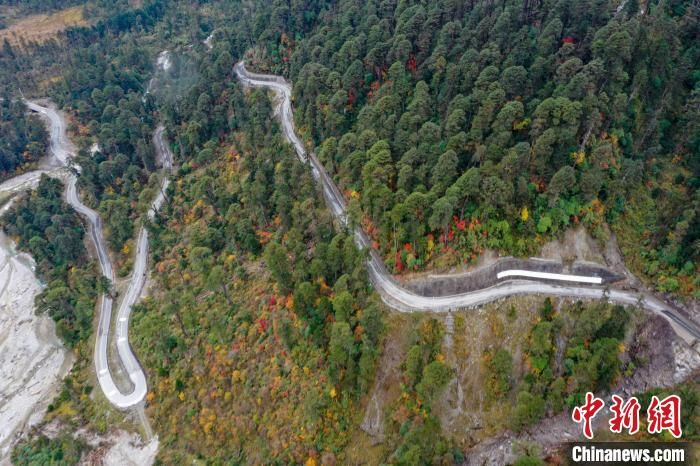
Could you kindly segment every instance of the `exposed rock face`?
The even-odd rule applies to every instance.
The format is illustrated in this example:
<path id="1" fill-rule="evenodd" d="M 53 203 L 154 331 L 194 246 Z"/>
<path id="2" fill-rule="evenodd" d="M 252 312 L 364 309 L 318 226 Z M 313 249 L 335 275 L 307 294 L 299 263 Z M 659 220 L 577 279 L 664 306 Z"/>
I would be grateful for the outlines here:
<path id="1" fill-rule="evenodd" d="M 654 388 L 666 388 L 677 384 L 691 377 L 696 377 L 700 371 L 700 353 L 678 337 L 664 318 L 656 315 L 649 317 L 637 330 L 632 337 L 629 352 L 632 358 L 639 363 L 639 367 L 632 376 L 621 381 L 612 391 L 627 396 Z M 544 454 L 558 450 L 564 442 L 582 440 L 581 427 L 571 421 L 569 412 L 565 412 L 544 420 L 527 430 L 519 434 L 508 432 L 478 444 L 466 452 L 465 465 L 499 465 L 512 463 L 517 457 L 517 443 L 530 443 L 539 446 Z M 594 426 L 600 426 L 607 422 L 607 414 L 594 418 Z"/>
<path id="2" fill-rule="evenodd" d="M 139 435 L 121 430 L 117 430 L 105 436 L 93 436 L 79 432 L 75 434 L 85 440 L 94 449 L 82 458 L 80 464 L 86 466 L 99 464 L 106 466 L 149 466 L 154 463 L 159 443 L 157 437 L 148 442 L 144 442 Z"/>
<path id="3" fill-rule="evenodd" d="M 430 275 L 414 279 L 405 283 L 406 287 L 419 294 L 427 296 L 444 296 L 464 293 L 492 286 L 503 280 L 497 278 L 497 274 L 502 271 L 512 269 L 525 269 L 531 271 L 602 277 L 602 284 L 611 284 L 625 277 L 611 271 L 603 266 L 590 262 L 575 262 L 570 265 L 555 260 L 535 259 L 520 259 L 508 257 L 498 259 L 489 265 L 481 266 L 470 272 L 446 275 Z"/>
<path id="4" fill-rule="evenodd" d="M 629 394 L 644 391 L 657 387 L 666 387 L 675 384 L 676 360 L 674 346 L 680 345 L 676 341 L 676 335 L 665 319 L 659 316 L 650 316 L 637 331 L 630 347 L 630 354 L 634 359 L 639 367 L 632 376 L 623 382 L 619 388 L 622 393 Z"/>
<path id="5" fill-rule="evenodd" d="M 466 458 L 463 464 L 471 466 L 499 466 L 513 463 L 518 458 L 517 449 L 518 443 L 538 445 L 544 452 L 554 449 L 564 442 L 579 440 L 581 436 L 581 426 L 572 422 L 568 413 L 563 413 L 557 416 L 544 420 L 526 432 L 519 435 L 509 432 L 490 440 L 483 442 L 467 452 Z M 599 416 L 594 419 L 594 425 L 600 425 L 604 420 Z"/>
<path id="6" fill-rule="evenodd" d="M 386 398 L 391 389 L 395 379 L 396 372 L 399 371 L 403 359 L 405 348 L 401 348 L 401 344 L 398 338 L 387 338 L 387 343 L 378 366 L 374 385 L 371 398 L 366 408 L 365 415 L 360 427 L 364 431 L 372 437 L 376 443 L 383 442 L 385 433 L 384 430 L 384 408 L 386 404 Z"/>

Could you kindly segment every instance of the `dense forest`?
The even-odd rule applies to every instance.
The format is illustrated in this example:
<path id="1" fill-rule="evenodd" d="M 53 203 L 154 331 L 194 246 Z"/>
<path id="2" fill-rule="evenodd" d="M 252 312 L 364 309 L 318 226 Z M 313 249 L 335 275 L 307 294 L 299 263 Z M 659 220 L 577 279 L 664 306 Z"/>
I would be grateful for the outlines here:
<path id="1" fill-rule="evenodd" d="M 292 80 L 297 129 L 346 194 L 352 218 L 366 229 L 390 270 L 398 274 L 472 264 L 487 249 L 520 256 L 537 254 L 543 243 L 580 224 L 602 243 L 615 233 L 628 266 L 662 291 L 698 297 L 700 252 L 700 58 L 698 9 L 682 0 L 604 2 L 560 0 L 521 0 L 453 2 L 314 0 L 258 2 L 91 1 L 91 24 L 68 29 L 54 41 L 18 50 L 6 43 L 0 51 L 0 86 L 11 91 L 26 76 L 30 90 L 44 91 L 70 115 L 70 133 L 77 144 L 81 197 L 100 212 L 119 275 L 129 274 L 136 223 L 145 222 L 151 234 L 153 291 L 134 311 L 130 339 L 148 375 L 147 413 L 160 439 L 159 459 L 164 465 L 203 461 L 209 464 L 343 464 L 356 441 L 391 318 L 368 283 L 362 253 L 327 210 L 309 172 L 282 138 L 267 93 L 241 89 L 231 69 L 243 57 L 251 69 L 280 73 Z M 518 353 L 504 344 L 479 353 L 486 377 L 486 404 L 502 404 L 510 419 L 498 428 L 521 431 L 580 402 L 584 391 L 605 392 L 646 362 L 631 360 L 623 347 L 637 323 L 637 311 L 603 303 L 558 305 L 543 301 Z M 107 288 L 87 262 L 80 219 L 60 201 L 61 183 L 44 178 L 36 192 L 21 198 L 3 220 L 4 228 L 37 260 L 40 276 L 49 285 L 36 302 L 56 319 L 62 338 L 83 352 L 75 368 L 47 417 L 107 432 L 112 420 L 93 399 L 89 338 L 97 293 Z M 463 460 L 463 449 L 441 432 L 440 402 L 455 374 L 445 355 L 445 326 L 427 316 L 400 330 L 407 351 L 400 353 L 400 384 L 382 412 L 386 433 L 380 461 L 397 464 L 451 464 Z M 4 99 L 0 123 L 11 120 L 8 172 L 45 151 L 45 131 L 16 104 Z M 157 165 L 151 138 L 157 120 L 165 124 L 177 161 L 165 206 L 152 222 L 142 219 L 153 193 Z M 71 464 L 86 447 L 62 435 L 52 441 L 37 435 L 14 452 L 18 464 L 62 459 Z M 167 96 L 149 88 L 156 56 L 163 48 L 173 51 L 176 69 Z M 698 404 L 696 386 L 686 392 L 693 413 Z M 510 308 L 504 320 L 531 310 Z M 211 49 L 201 41 L 214 32 Z M 53 69 L 50 80 L 36 69 Z"/>
<path id="2" fill-rule="evenodd" d="M 265 94 L 259 91 L 245 99 L 236 81 L 222 82 L 217 101 L 227 102 L 229 113 L 236 115 L 222 144 L 208 143 L 179 169 L 178 180 L 167 208 L 152 225 L 155 265 L 162 294 L 146 302 L 134 316 L 134 345 L 152 374 L 149 412 L 162 435 L 162 460 L 167 463 L 190 462 L 193 458 L 254 463 L 304 462 L 312 449 L 332 455 L 342 450 L 351 427 L 358 423 L 356 406 L 371 383 L 383 324 L 379 308 L 368 295 L 364 261 L 350 237 L 333 229 L 331 216 L 317 194 L 309 171 L 295 160 L 291 148 L 282 142 L 276 125 L 270 121 L 271 106 Z M 182 418 L 193 427 L 185 432 L 180 428 Z M 189 115 L 184 113 L 177 115 L 187 122 Z"/>
<path id="3" fill-rule="evenodd" d="M 148 106 L 150 101 L 144 98 L 147 77 L 153 70 L 153 54 L 150 48 L 137 45 L 134 40 L 144 34 L 143 28 L 153 23 L 162 12 L 162 7 L 157 4 L 146 9 L 117 14 L 90 27 L 72 29 L 67 32 L 68 38 L 75 48 L 67 59 L 62 78 L 50 88 L 50 96 L 58 105 L 71 109 L 78 134 L 97 144 L 97 152 L 79 151 L 75 162 L 81 166 L 79 185 L 84 199 L 98 210 L 105 221 L 105 233 L 110 248 L 118 254 L 118 272 L 122 275 L 127 273 L 129 251 L 127 243 L 135 235 L 134 223 L 145 210 L 149 199 L 139 197 L 149 181 L 151 172 L 155 169 L 155 153 L 151 142 L 154 126 L 152 111 Z"/>
<path id="4" fill-rule="evenodd" d="M 193 40 L 215 29 L 224 42 L 217 41 L 204 75 L 226 76 L 225 68 L 249 49 L 252 66 L 286 74 L 294 81 L 295 114 L 301 130 L 346 194 L 353 212 L 395 273 L 472 263 L 487 249 L 518 255 L 535 254 L 543 242 L 571 227 L 583 225 L 602 242 L 614 232 L 630 267 L 660 290 L 692 296 L 696 291 L 700 218 L 697 194 L 700 142 L 697 103 L 700 82 L 697 9 L 689 2 L 678 1 L 581 4 L 513 1 L 477 4 L 388 2 L 312 2 L 291 7 L 282 3 L 263 8 L 255 3 L 240 14 L 237 6 L 205 1 L 204 12 L 219 10 L 233 21 L 218 25 L 216 19 L 180 7 L 164 17 L 165 1 L 151 2 L 136 10 L 125 9 L 90 27 L 69 29 L 67 36 L 76 47 L 71 66 L 52 94 L 61 104 L 73 106 L 107 155 L 87 163 L 86 189 L 102 203 L 100 211 L 116 219 L 108 234 L 112 248 L 120 251 L 133 231 L 127 192 L 138 192 L 153 161 L 148 139 L 149 115 L 136 96 L 144 89 L 145 73 L 152 70 L 152 57 L 131 40 L 152 28 L 171 40 L 178 26 Z M 200 87 L 197 102 L 182 100 L 181 105 L 197 105 L 198 113 L 182 137 L 182 150 L 199 151 L 213 133 L 220 138 L 227 118 L 214 98 L 217 90 Z M 114 164 L 118 177 L 106 175 Z"/>
<path id="5" fill-rule="evenodd" d="M 472 262 L 486 247 L 515 255 L 534 254 L 543 240 L 581 223 L 601 241 L 608 238 L 611 225 L 632 268 L 662 290 L 693 294 L 697 289 L 700 228 L 698 185 L 700 166 L 698 8 L 688 1 L 636 2 L 507 1 L 503 2 L 356 2 L 348 0 L 296 9 L 279 2 L 230 36 L 238 47 L 256 45 L 251 65 L 285 73 L 293 80 L 297 123 L 342 187 L 395 272 Z"/>
<path id="6" fill-rule="evenodd" d="M 128 274 L 129 252 L 127 243 L 134 235 L 134 224 L 146 208 L 147 200 L 139 197 L 148 184 L 155 166 L 154 151 L 151 141 L 154 127 L 151 101 L 143 98 L 147 79 L 154 69 L 154 49 L 136 43 L 136 38 L 144 37 L 163 14 L 164 2 L 155 1 L 142 8 L 128 8 L 127 2 L 95 2 L 89 5 L 103 16 L 90 26 L 69 28 L 61 37 L 26 50 L 15 50 L 6 42 L 0 54 L 0 77 L 6 78 L 0 86 L 8 92 L 15 92 L 21 81 L 28 81 L 24 91 L 40 88 L 60 107 L 69 111 L 75 136 L 84 144 L 75 159 L 82 169 L 79 184 L 84 201 L 99 211 L 105 221 L 105 232 L 110 248 L 117 253 L 119 275 Z M 43 75 L 26 80 L 36 74 L 35 68 L 53 69 L 58 75 L 47 84 Z M 24 153 L 45 152 L 45 147 L 32 145 Z M 95 142 L 100 150 L 93 154 L 86 150 Z M 24 152 L 15 152 L 7 160 L 13 160 Z M 21 127 L 19 118 L 15 126 Z M 70 45 L 67 49 L 62 41 Z"/>
<path id="7" fill-rule="evenodd" d="M 8 94 L 0 98 L 0 181 L 26 166 L 30 166 L 40 158 L 45 155 L 47 146 L 47 132 L 43 123 L 37 115 L 27 115 L 28 109 L 23 102 L 12 99 Z"/>
<path id="8" fill-rule="evenodd" d="M 71 347 L 88 339 L 92 332 L 92 322 L 98 287 L 103 290 L 108 286 L 99 279 L 93 265 L 88 261 L 86 248 L 83 243 L 84 228 L 77 213 L 62 201 L 63 186 L 60 181 L 43 175 L 37 190 L 20 198 L 1 219 L 4 230 L 11 236 L 17 238 L 19 248 L 30 253 L 37 263 L 38 275 L 47 286 L 36 298 L 36 307 L 39 312 L 47 312 L 57 323 L 57 332 L 66 344 Z"/>
<path id="9" fill-rule="evenodd" d="M 23 443 L 13 451 L 12 458 L 12 463 L 16 466 L 28 466 L 45 465 L 66 466 L 78 464 L 81 458 L 81 454 L 87 449 L 83 442 L 77 442 L 68 434 L 64 434 L 59 437 L 50 439 L 45 436 L 38 437 L 32 441 Z"/>
<path id="10" fill-rule="evenodd" d="M 503 344 L 503 334 L 498 344 L 486 347 L 479 356 L 483 387 L 482 406 L 474 407 L 474 413 L 486 409 L 493 417 L 484 416 L 484 428 L 510 429 L 520 433 L 546 417 L 556 415 L 579 404 L 587 391 L 605 392 L 646 362 L 634 357 L 623 346 L 635 330 L 637 311 L 601 302 L 588 305 L 580 302 L 557 309 L 548 297 L 539 306 L 534 324 L 527 325 L 522 344 Z M 445 328 L 438 320 L 426 318 L 414 326 L 401 368 L 401 395 L 387 413 L 389 440 L 386 450 L 386 459 L 395 464 L 435 464 L 435 458 L 458 462 L 464 457 L 463 452 L 451 443 L 458 438 L 464 445 L 464 432 L 452 432 L 452 436 L 443 436 L 436 407 L 448 384 L 457 374 L 444 361 L 449 350 L 444 344 Z M 499 313 L 490 330 L 498 334 L 513 326 L 522 310 L 512 304 Z M 469 352 L 484 343 L 469 341 L 455 352 Z M 523 453 L 523 461 L 530 460 L 534 464 L 543 464 L 537 459 Z M 466 377 L 480 377 L 476 372 Z"/>

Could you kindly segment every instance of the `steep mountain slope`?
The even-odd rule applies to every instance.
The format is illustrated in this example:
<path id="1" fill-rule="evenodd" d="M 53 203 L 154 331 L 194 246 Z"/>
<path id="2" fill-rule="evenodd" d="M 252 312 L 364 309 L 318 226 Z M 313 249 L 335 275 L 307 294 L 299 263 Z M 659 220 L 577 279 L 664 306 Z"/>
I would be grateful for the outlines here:
<path id="1" fill-rule="evenodd" d="M 602 241 L 608 237 L 607 223 L 613 228 L 631 265 L 661 290 L 693 294 L 696 289 L 699 224 L 697 190 L 700 168 L 698 114 L 699 79 L 698 8 L 690 2 L 537 2 L 520 0 L 500 2 L 338 2 L 326 7 L 310 32 L 301 32 L 295 15 L 281 6 L 273 11 L 266 33 L 251 57 L 259 66 L 287 72 L 293 81 L 298 123 L 343 188 L 395 271 L 449 266 L 472 261 L 487 247 L 520 255 L 534 253 L 543 239 L 581 222 Z"/>

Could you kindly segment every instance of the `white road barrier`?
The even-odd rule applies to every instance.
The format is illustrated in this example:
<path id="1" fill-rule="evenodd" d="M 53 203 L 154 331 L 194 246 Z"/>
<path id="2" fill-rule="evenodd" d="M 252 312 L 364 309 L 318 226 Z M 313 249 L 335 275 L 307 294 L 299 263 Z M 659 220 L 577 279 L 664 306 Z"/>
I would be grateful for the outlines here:
<path id="1" fill-rule="evenodd" d="M 681 329 L 693 338 L 700 339 L 700 328 L 678 313 L 676 309 L 648 293 L 639 293 L 631 291 L 612 289 L 607 292 L 601 287 L 583 286 L 550 283 L 545 280 L 588 283 L 597 286 L 603 282 L 599 277 L 553 274 L 520 270 L 504 271 L 500 278 L 508 278 L 490 287 L 455 295 L 431 297 L 419 295 L 401 285 L 388 273 L 379 254 L 372 248 L 365 232 L 360 228 L 355 228 L 353 234 L 358 247 L 369 251 L 367 266 L 370 280 L 384 302 L 391 307 L 402 312 L 426 311 L 431 312 L 445 312 L 456 309 L 477 306 L 510 296 L 528 294 L 542 294 L 587 299 L 599 299 L 605 297 L 611 301 L 629 305 L 641 304 L 645 308 L 666 318 L 677 332 Z M 288 141 L 293 145 L 300 160 L 311 165 L 313 176 L 320 185 L 329 208 L 340 222 L 347 225 L 346 202 L 337 187 L 313 153 L 307 153 L 302 142 L 294 130 L 293 114 L 291 101 L 292 85 L 279 76 L 249 73 L 242 61 L 234 65 L 234 72 L 245 86 L 271 88 L 279 97 L 276 112 L 281 121 L 283 132 Z"/>
<path id="2" fill-rule="evenodd" d="M 507 270 L 497 273 L 497 278 L 499 279 L 511 277 L 519 277 L 534 278 L 546 280 L 550 280 L 585 283 L 602 285 L 602 278 L 600 277 L 563 274 L 540 272 L 515 269 Z"/>

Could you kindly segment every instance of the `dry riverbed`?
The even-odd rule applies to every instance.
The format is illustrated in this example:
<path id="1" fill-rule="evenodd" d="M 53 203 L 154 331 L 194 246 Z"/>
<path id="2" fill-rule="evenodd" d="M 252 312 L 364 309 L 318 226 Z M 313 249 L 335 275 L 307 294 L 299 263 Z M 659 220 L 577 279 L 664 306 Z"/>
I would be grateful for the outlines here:
<path id="1" fill-rule="evenodd" d="M 34 271 L 34 261 L 29 255 L 17 252 L 14 242 L 0 230 L 0 466 L 9 466 L 13 446 L 36 426 L 41 434 L 52 437 L 60 431 L 61 425 L 55 421 L 41 426 L 49 403 L 54 399 L 61 387 L 63 378 L 69 373 L 74 361 L 73 355 L 62 343 L 56 334 L 54 322 L 49 316 L 35 314 L 34 298 L 42 291 L 42 286 Z M 81 429 L 72 434 L 90 446 L 90 451 L 84 455 L 81 464 L 88 465 L 98 464 L 118 466 L 129 465 L 149 466 L 153 464 L 158 447 L 158 438 L 143 443 L 138 435 L 119 429 L 114 429 L 103 436 Z M 10 207 L 11 201 L 0 209 L 0 216 Z M 30 186 L 34 183 L 33 176 Z"/>
<path id="2" fill-rule="evenodd" d="M 53 321 L 47 316 L 37 316 L 34 311 L 34 298 L 41 290 L 41 284 L 34 274 L 32 259 L 25 254 L 19 254 L 15 251 L 14 244 L 0 231 L 0 464 L 8 464 L 12 446 L 21 435 L 43 418 L 47 405 L 58 389 L 61 381 L 71 367 L 72 357 L 57 337 Z"/>
<path id="3" fill-rule="evenodd" d="M 66 349 L 56 335 L 54 322 L 48 316 L 35 314 L 34 300 L 42 287 L 33 270 L 34 264 L 30 255 L 16 252 L 14 243 L 0 230 L 0 466 L 9 466 L 13 446 L 43 420 L 48 405 L 60 389 L 62 380 L 70 371 L 73 361 L 73 354 Z M 99 435 L 82 429 L 72 435 L 85 441 L 92 448 L 82 459 L 81 464 L 88 465 L 98 464 L 116 466 L 129 465 L 150 466 L 154 462 L 158 447 L 158 438 L 144 443 L 137 434 L 115 429 L 104 435 Z M 49 437 L 56 435 L 60 430 L 60 424 L 53 422 L 40 428 L 41 433 Z"/>

